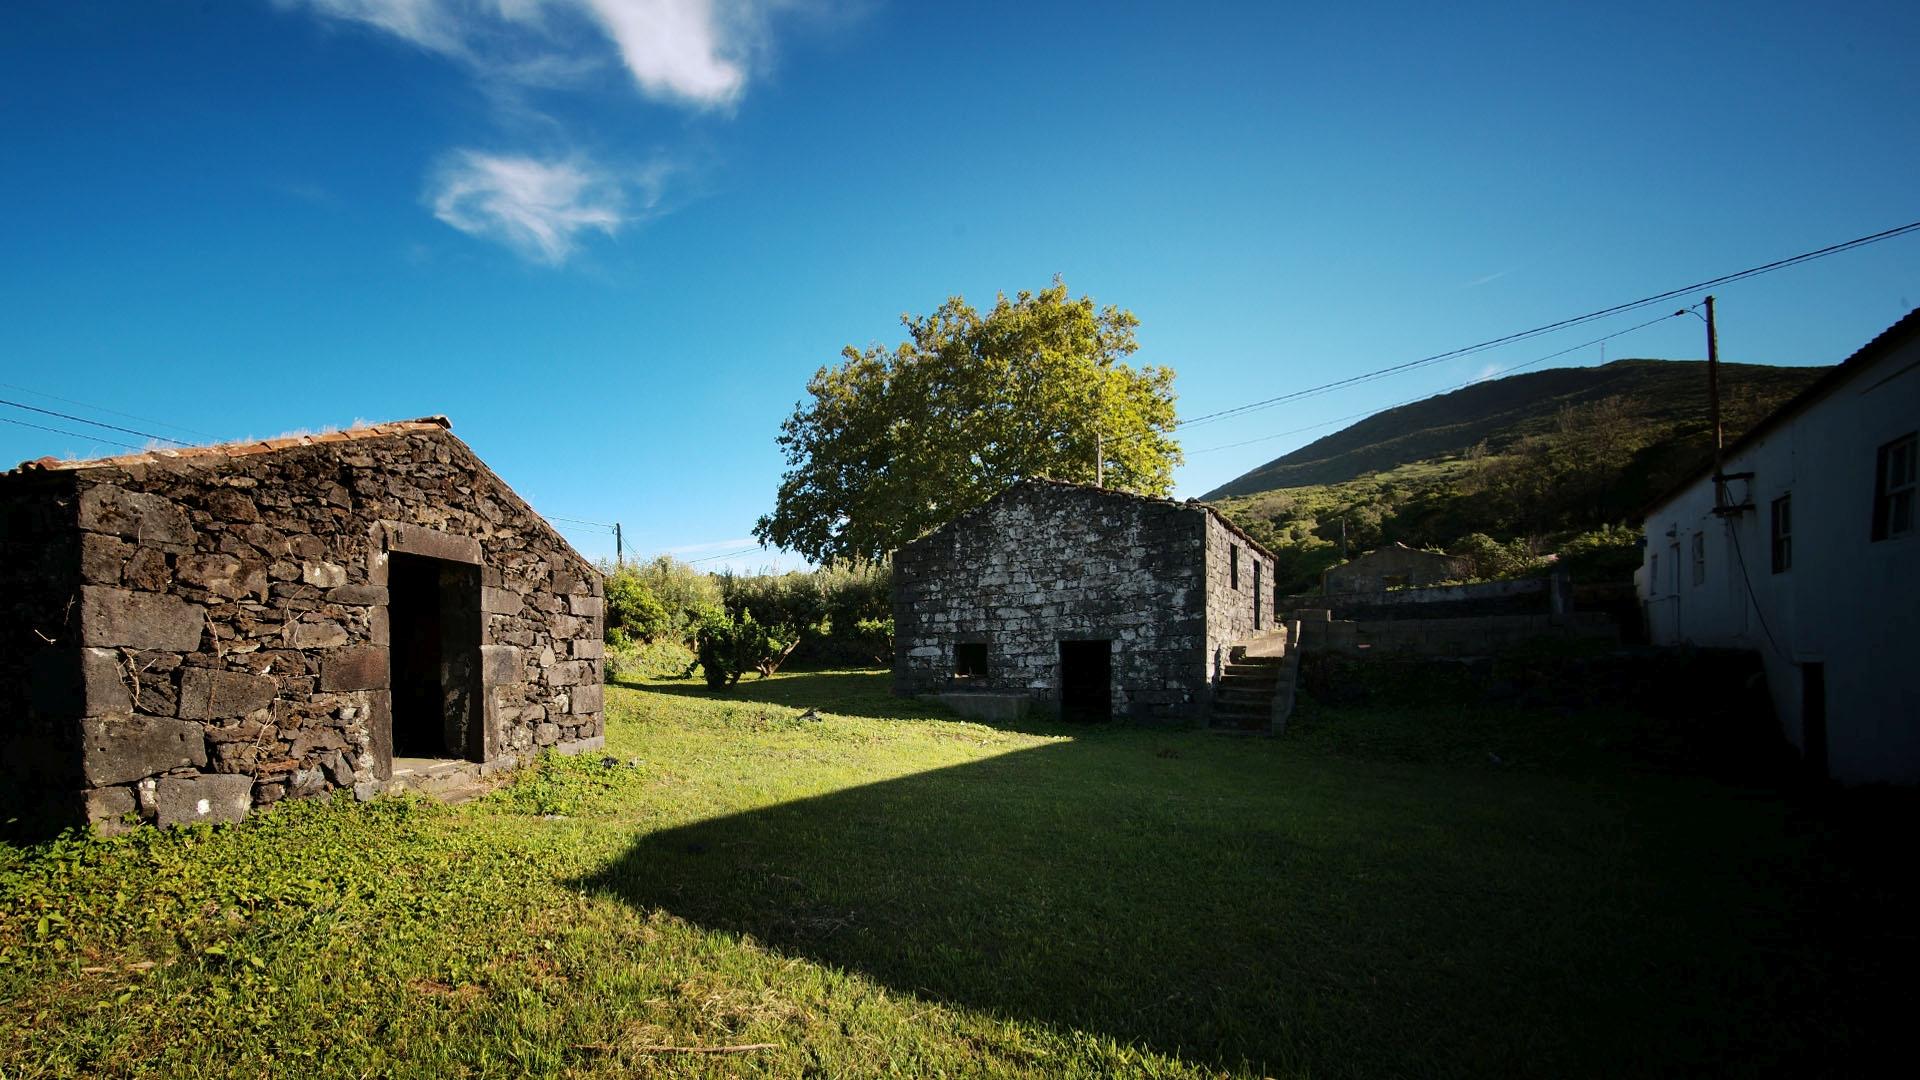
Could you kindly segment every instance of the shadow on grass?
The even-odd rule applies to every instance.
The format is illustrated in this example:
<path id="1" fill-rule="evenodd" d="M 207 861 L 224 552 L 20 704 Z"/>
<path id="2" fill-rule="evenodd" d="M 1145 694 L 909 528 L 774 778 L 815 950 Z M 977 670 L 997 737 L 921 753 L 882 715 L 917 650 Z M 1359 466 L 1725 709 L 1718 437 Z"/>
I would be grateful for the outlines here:
<path id="1" fill-rule="evenodd" d="M 1553 778 L 1302 758 L 1232 740 L 1120 734 L 1060 743 L 646 835 L 606 869 L 574 884 L 869 976 L 891 987 L 1008 1017 L 1110 1036 L 1209 1067 L 1338 1075 L 1728 1071 L 1815 1062 L 1823 1041 L 1849 1037 L 1847 1004 L 1810 987 L 1831 986 L 1830 960 L 1795 937 L 1804 854 L 1786 834 L 1779 808 L 1657 778 L 1631 790 L 1599 790 Z M 806 682 L 795 679 L 741 687 L 769 705 L 807 705 Z"/>
<path id="2" fill-rule="evenodd" d="M 959 717 L 939 703 L 894 695 L 885 672 L 870 670 L 837 670 L 787 674 L 769 679 L 746 677 L 740 683 L 718 690 L 711 689 L 700 678 L 615 682 L 617 686 L 708 703 L 748 703 L 801 710 L 816 708 L 839 715 L 881 720 L 960 721 Z M 1005 731 L 1033 734 L 1085 734 L 1091 729 L 1087 724 L 1066 724 L 1048 717 L 1032 716 L 1018 721 L 967 721 Z"/>

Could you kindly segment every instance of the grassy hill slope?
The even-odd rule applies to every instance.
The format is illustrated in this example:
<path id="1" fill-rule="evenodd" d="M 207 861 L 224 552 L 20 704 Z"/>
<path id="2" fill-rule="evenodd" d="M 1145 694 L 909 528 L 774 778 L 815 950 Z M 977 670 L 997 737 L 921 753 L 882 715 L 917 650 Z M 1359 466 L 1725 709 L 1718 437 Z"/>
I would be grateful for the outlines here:
<path id="1" fill-rule="evenodd" d="M 1463 454 L 1484 440 L 1490 453 L 1500 453 L 1522 438 L 1551 430 L 1561 410 L 1618 397 L 1631 401 L 1635 417 L 1645 423 L 1671 427 L 1704 423 L 1708 411 L 1705 362 L 1629 359 L 1591 368 L 1569 368 L 1527 373 L 1489 381 L 1379 413 L 1255 469 L 1201 496 L 1209 501 L 1286 488 L 1340 483 L 1412 463 Z M 1826 368 L 1722 364 L 1722 395 L 1729 413 L 1750 414 L 1758 401 L 1762 413 L 1817 378 Z"/>
<path id="2" fill-rule="evenodd" d="M 1601 563 L 1599 577 L 1610 578 L 1634 561 L 1627 530 L 1641 506 L 1710 461 L 1711 441 L 1703 363 L 1625 359 L 1599 368 L 1555 370 L 1505 378 L 1382 412 L 1225 484 L 1204 498 L 1276 552 L 1276 586 L 1287 591 L 1312 588 L 1322 570 L 1360 552 L 1393 541 L 1470 556 L 1480 577 L 1516 572 L 1581 535 L 1622 551 Z M 1726 438 L 1735 438 L 1828 369 L 1723 365 L 1723 415 Z"/>

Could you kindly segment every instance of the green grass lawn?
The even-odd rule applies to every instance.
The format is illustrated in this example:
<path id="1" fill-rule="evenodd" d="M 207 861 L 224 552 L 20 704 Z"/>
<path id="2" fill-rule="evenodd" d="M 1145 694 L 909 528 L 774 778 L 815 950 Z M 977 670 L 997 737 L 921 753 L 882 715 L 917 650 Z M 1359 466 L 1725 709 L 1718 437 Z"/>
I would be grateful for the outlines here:
<path id="1" fill-rule="evenodd" d="M 1900 1002 L 1913 948 L 1910 890 L 1879 861 L 1910 862 L 1911 834 L 1873 807 L 1810 808 L 1635 761 L 1634 718 L 1413 703 L 1332 709 L 1305 702 L 1290 735 L 1270 741 L 1128 727 L 980 726 L 887 694 L 885 673 L 786 675 L 717 696 L 683 681 L 610 690 L 607 756 L 546 762 L 488 798 L 457 808 L 404 800 L 288 804 L 240 826 L 0 849 L 0 1078 L 78 1075 L 392 1076 L 877 1075 L 1412 1075 L 1847 1072 L 1864 1066 Z M 659 1050 L 763 1043 L 773 1047 L 717 1056 Z"/>

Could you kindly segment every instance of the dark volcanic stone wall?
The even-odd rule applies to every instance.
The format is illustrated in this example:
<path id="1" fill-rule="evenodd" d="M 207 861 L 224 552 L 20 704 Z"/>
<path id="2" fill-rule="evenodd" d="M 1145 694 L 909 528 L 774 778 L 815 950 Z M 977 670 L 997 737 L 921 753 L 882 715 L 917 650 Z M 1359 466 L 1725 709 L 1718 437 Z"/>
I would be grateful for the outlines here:
<path id="1" fill-rule="evenodd" d="M 62 692 L 36 693 L 25 729 L 45 735 L 66 730 L 74 742 L 56 779 L 92 821 L 113 823 L 129 812 L 160 823 L 239 818 L 252 806 L 349 787 L 364 799 L 383 788 L 392 770 L 388 568 L 394 554 L 426 556 L 477 567 L 480 649 L 476 660 L 473 757 L 497 769 L 543 748 L 596 746 L 603 733 L 601 670 L 602 587 L 599 575 L 453 435 L 433 424 L 415 423 L 329 436 L 264 452 L 192 452 L 9 475 L 1 491 L 10 507 L 44 506 L 70 517 L 49 535 L 66 538 L 74 573 L 53 587 L 59 598 L 28 601 L 49 637 L 32 663 L 68 677 Z M 64 502 L 27 489 L 70 485 Z M 10 755 L 4 771 L 17 776 L 29 758 Z"/>
<path id="2" fill-rule="evenodd" d="M 1206 513 L 1207 652 L 1210 677 L 1217 679 L 1230 646 L 1275 629 L 1275 605 L 1272 587 L 1274 560 L 1216 514 Z"/>
<path id="3" fill-rule="evenodd" d="M 956 644 L 986 643 L 987 675 L 964 680 L 965 688 L 1024 693 L 1058 707 L 1060 640 L 1111 639 L 1114 713 L 1144 717 L 1191 717 L 1203 711 L 1209 687 L 1205 570 L 1208 512 L 1199 507 L 1086 487 L 1037 481 L 1026 483 L 895 554 L 894 603 L 896 626 L 895 690 L 904 694 L 954 688 Z"/>

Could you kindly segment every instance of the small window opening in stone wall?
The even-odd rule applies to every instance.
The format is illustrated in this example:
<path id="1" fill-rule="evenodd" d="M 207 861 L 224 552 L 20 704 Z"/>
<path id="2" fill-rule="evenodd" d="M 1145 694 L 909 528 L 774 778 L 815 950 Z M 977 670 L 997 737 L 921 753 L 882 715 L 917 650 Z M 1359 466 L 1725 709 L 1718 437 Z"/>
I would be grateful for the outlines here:
<path id="1" fill-rule="evenodd" d="M 1230 545 L 1230 588 L 1237 590 L 1239 586 L 1239 576 L 1240 548 L 1236 545 Z"/>
<path id="2" fill-rule="evenodd" d="M 988 645 L 982 641 L 972 643 L 957 643 L 954 647 L 954 673 L 957 678 L 981 678 L 987 676 Z"/>
<path id="3" fill-rule="evenodd" d="M 389 555 L 388 584 L 389 596 L 392 748 L 395 758 L 483 760 L 479 648 L 481 640 L 480 567 L 467 564 L 398 553 Z"/>

